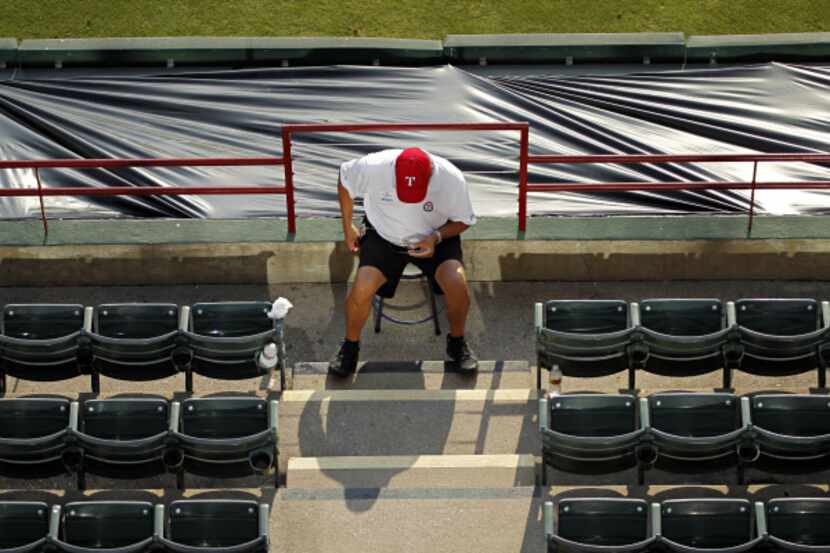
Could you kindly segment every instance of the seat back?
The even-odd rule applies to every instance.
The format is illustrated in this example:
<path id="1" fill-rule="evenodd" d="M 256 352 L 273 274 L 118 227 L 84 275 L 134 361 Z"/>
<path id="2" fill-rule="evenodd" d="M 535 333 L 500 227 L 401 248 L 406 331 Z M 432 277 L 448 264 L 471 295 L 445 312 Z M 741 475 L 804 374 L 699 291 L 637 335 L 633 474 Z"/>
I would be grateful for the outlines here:
<path id="1" fill-rule="evenodd" d="M 641 325 L 651 330 L 664 334 L 676 336 L 697 336 L 715 333 L 723 329 L 726 323 L 722 303 L 719 299 L 651 299 L 640 302 Z"/>
<path id="2" fill-rule="evenodd" d="M 223 302 L 221 303 L 202 303 L 194 304 L 191 308 L 191 329 L 193 333 L 204 336 L 217 337 L 242 337 L 260 334 L 274 329 L 274 322 L 266 316 L 272 304 L 265 302 Z"/>
<path id="3" fill-rule="evenodd" d="M 720 548 L 736 546 L 753 540 L 753 511 L 749 501 L 740 499 L 683 499 L 663 501 L 661 508 L 662 535 L 672 541 L 689 547 L 704 548 Z"/>
<path id="4" fill-rule="evenodd" d="M 806 334 L 820 329 L 820 311 L 817 300 L 811 299 L 741 299 L 736 302 L 736 320 L 739 325 L 760 333 L 782 336 L 792 336 Z"/>
<path id="5" fill-rule="evenodd" d="M 830 403 L 826 397 L 814 395 L 802 395 L 771 394 L 754 396 L 750 399 L 752 424 L 774 433 L 790 436 L 816 436 L 830 434 Z"/>
<path id="6" fill-rule="evenodd" d="M 559 502 L 557 532 L 560 537 L 580 543 L 602 546 L 617 546 L 641 542 L 649 538 L 648 521 L 648 506 L 646 501 L 638 499 L 594 498 L 590 499 L 564 499 Z"/>
<path id="7" fill-rule="evenodd" d="M 49 507 L 43 502 L 18 502 L 0 501 L 0 550 L 18 547 L 33 543 L 47 536 L 49 528 Z"/>
<path id="8" fill-rule="evenodd" d="M 629 327 L 629 321 L 627 303 L 621 300 L 554 300 L 544 303 L 544 326 L 551 330 L 579 334 L 601 334 L 622 331 Z"/>
<path id="9" fill-rule="evenodd" d="M 648 399 L 651 426 L 658 430 L 679 436 L 694 437 L 720 436 L 738 429 L 742 426 L 739 400 L 733 394 L 717 393 L 663 393 L 651 395 Z"/>
<path id="10" fill-rule="evenodd" d="M 220 398 L 209 398 L 187 399 L 182 403 L 181 412 L 181 432 L 189 436 L 202 438 L 219 439 L 238 438 L 257 434 L 269 428 L 267 401 L 263 399 L 243 397 L 222 397 Z"/>
<path id="11" fill-rule="evenodd" d="M 72 304 L 9 304 L 4 307 L 0 321 L 0 335 L 21 339 L 38 340 L 60 338 L 81 331 L 83 327 L 83 306 Z"/>
<path id="12" fill-rule="evenodd" d="M 169 527 L 166 535 L 175 543 L 199 547 L 226 547 L 249 542 L 258 538 L 260 534 L 257 502 L 252 501 L 234 500 L 181 500 L 172 503 L 169 510 Z"/>
<path id="13" fill-rule="evenodd" d="M 146 502 L 129 502 L 96 501 L 69 503 L 64 507 L 62 536 L 64 541 L 72 545 L 93 548 L 112 548 L 121 547 L 140 542 L 154 535 L 154 523 L 153 504 Z"/>
<path id="14" fill-rule="evenodd" d="M 111 338 L 141 339 L 152 338 L 162 336 L 178 329 L 178 306 L 170 304 L 134 303 L 136 304 L 106 304 L 98 306 L 95 311 L 95 332 L 100 335 Z"/>
<path id="15" fill-rule="evenodd" d="M 830 546 L 830 499 L 802 498 L 771 499 L 766 505 L 767 529 L 770 535 L 786 541 L 803 545 L 816 546 Z"/>
<path id="16" fill-rule="evenodd" d="M 103 439 L 118 440 L 132 440 L 154 436 L 167 431 L 169 424 L 169 408 L 168 403 L 165 399 L 142 398 L 91 400 L 84 403 L 81 413 L 79 424 L 79 429 L 85 434 Z"/>
<path id="17" fill-rule="evenodd" d="M 589 394 L 579 395 L 564 395 L 552 398 L 549 403 L 551 410 L 549 424 L 550 429 L 559 433 L 577 436 L 589 436 L 596 437 L 625 435 L 638 429 L 636 400 L 631 396 L 621 395 Z"/>
<path id="18" fill-rule="evenodd" d="M 22 398 L 18 399 L 0 399 L 0 438 L 23 439 L 36 438 L 50 435 L 69 428 L 70 422 L 70 401 L 62 398 Z"/>

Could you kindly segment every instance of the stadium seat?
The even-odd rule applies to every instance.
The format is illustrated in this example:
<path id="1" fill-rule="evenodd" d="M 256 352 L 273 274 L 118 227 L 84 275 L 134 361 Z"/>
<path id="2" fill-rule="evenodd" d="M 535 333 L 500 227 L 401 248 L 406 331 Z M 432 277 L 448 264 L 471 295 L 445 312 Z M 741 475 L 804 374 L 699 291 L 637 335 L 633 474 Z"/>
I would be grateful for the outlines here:
<path id="1" fill-rule="evenodd" d="M 163 542 L 166 548 L 175 552 L 190 553 L 204 549 L 213 552 L 243 553 L 264 551 L 268 549 L 269 508 L 267 504 L 258 505 L 255 501 L 233 500 L 181 500 L 171 503 Z"/>
<path id="2" fill-rule="evenodd" d="M 794 464 L 793 461 L 809 461 L 818 460 L 821 465 L 830 453 L 830 403 L 826 396 L 785 394 L 762 394 L 749 398 L 742 398 L 743 402 L 749 407 L 752 439 L 757 446 L 766 467 L 772 469 L 805 471 L 804 463 Z"/>
<path id="3" fill-rule="evenodd" d="M 154 507 L 151 503 L 134 501 L 92 501 L 67 503 L 63 509 L 60 538 L 54 542 L 58 549 L 71 553 L 82 553 L 86 551 L 108 550 L 117 549 L 119 553 L 136 553 L 150 550 L 155 542 L 156 531 Z"/>
<path id="4" fill-rule="evenodd" d="M 0 501 L 0 553 L 23 553 L 38 552 L 44 549 L 49 531 L 50 512 L 48 506 L 41 502 L 24 502 Z"/>
<path id="5" fill-rule="evenodd" d="M 825 388 L 827 357 L 830 352 L 830 304 L 823 302 L 821 306 L 813 299 L 740 299 L 735 304 L 735 315 L 740 337 L 740 357 L 737 363 L 737 369 L 750 374 L 764 376 L 787 376 L 817 370 L 818 388 Z"/>
<path id="6" fill-rule="evenodd" d="M 85 487 L 84 476 L 87 471 L 126 478 L 160 473 L 164 471 L 163 461 L 167 446 L 170 423 L 168 402 L 163 399 L 142 398 L 87 400 L 81 408 L 76 439 L 84 454 L 76 469 L 79 490 Z"/>
<path id="7" fill-rule="evenodd" d="M 677 499 L 662 502 L 660 512 L 661 544 L 665 549 L 679 553 L 688 553 L 710 551 L 728 551 L 732 553 L 747 551 L 759 545 L 764 538 L 759 530 L 758 517 L 763 521 L 763 509 L 757 510 L 749 501 L 742 499 Z"/>
<path id="8" fill-rule="evenodd" d="M 268 344 L 274 344 L 276 351 L 276 368 L 280 374 L 281 389 L 285 389 L 285 353 L 283 320 L 271 320 L 267 315 L 271 307 L 270 302 L 246 302 L 200 303 L 183 309 L 183 314 L 189 318 L 185 333 L 192 358 L 186 371 L 187 377 L 186 390 L 192 392 L 192 373 L 219 379 L 245 379 L 267 374 L 271 371 L 260 362 L 260 355 Z"/>
<path id="9" fill-rule="evenodd" d="M 240 474 L 261 474 L 273 469 L 275 484 L 278 484 L 277 455 L 277 435 L 278 402 L 249 397 L 213 397 L 211 398 L 188 399 L 181 403 L 174 402 L 172 417 L 178 421 L 178 430 L 175 436 L 184 462 L 177 472 L 180 487 L 184 486 L 184 471 L 213 476 L 232 476 Z"/>
<path id="10" fill-rule="evenodd" d="M 720 370 L 724 371 L 724 388 L 728 387 L 724 357 L 731 330 L 727 327 L 722 302 L 716 299 L 650 299 L 630 304 L 635 327 L 639 323 L 639 335 L 642 341 L 642 355 L 633 357 L 637 367 L 651 373 L 670 377 L 702 375 Z"/>
<path id="11" fill-rule="evenodd" d="M 708 468 L 719 468 L 724 462 L 741 467 L 743 461 L 738 455 L 738 449 L 745 441 L 748 428 L 744 423 L 738 398 L 732 394 L 718 393 L 662 393 L 640 399 L 640 418 L 643 427 L 647 429 L 649 444 L 639 456 L 641 473 L 655 465 L 662 469 L 674 472 L 700 472 Z M 738 480 L 742 482 L 742 470 L 738 470 Z M 650 453 L 645 450 L 653 448 Z"/>
<path id="12" fill-rule="evenodd" d="M 632 327 L 626 302 L 619 300 L 558 300 L 535 304 L 535 320 L 538 367 L 536 388 L 541 389 L 541 370 L 558 367 L 566 377 L 595 377 L 609 375 L 629 370 L 629 387 L 633 388 L 634 376 L 629 357 L 629 349 Z"/>
<path id="13" fill-rule="evenodd" d="M 559 502 L 557 515 L 555 521 L 553 515 L 553 504 L 549 502 L 545 505 L 544 513 L 548 551 L 559 553 L 620 553 L 644 551 L 650 549 L 656 539 L 649 520 L 650 507 L 644 500 L 638 499 L 608 498 L 579 498 L 577 499 L 564 499 Z"/>
<path id="14" fill-rule="evenodd" d="M 93 329 L 90 335 L 94 358 L 94 368 L 92 378 L 93 392 L 100 392 L 99 374 L 128 381 L 148 381 L 170 376 L 181 370 L 174 362 L 173 352 L 178 343 L 178 306 L 171 304 L 147 304 L 111 304 L 101 305 L 96 308 Z"/>
<path id="15" fill-rule="evenodd" d="M 67 441 L 71 431 L 77 425 L 77 404 L 61 398 L 22 398 L 18 399 L 0 399 L 0 464 L 5 465 L 14 474 L 21 473 L 31 466 L 37 466 L 42 469 L 52 464 L 55 473 L 63 472 L 64 466 L 60 463 L 70 456 Z"/>
<path id="16" fill-rule="evenodd" d="M 636 451 L 645 431 L 638 424 L 637 401 L 632 395 L 575 394 L 557 396 L 540 400 L 539 421 L 543 447 L 543 484 L 547 481 L 547 465 L 569 472 L 594 474 L 612 472 L 634 467 L 636 463 Z"/>
<path id="17" fill-rule="evenodd" d="M 769 542 L 774 546 L 775 550 L 799 552 L 809 551 L 811 547 L 826 549 L 830 544 L 830 499 L 824 498 L 781 498 L 769 500 L 766 505 L 766 522 Z"/>
<path id="18" fill-rule="evenodd" d="M 56 304 L 11 304 L 4 307 L 0 316 L 0 395 L 6 391 L 6 375 L 26 380 L 39 381 L 54 381 L 67 379 L 82 374 L 79 365 L 88 355 L 88 349 L 78 347 L 84 324 L 84 308 L 80 305 Z"/>

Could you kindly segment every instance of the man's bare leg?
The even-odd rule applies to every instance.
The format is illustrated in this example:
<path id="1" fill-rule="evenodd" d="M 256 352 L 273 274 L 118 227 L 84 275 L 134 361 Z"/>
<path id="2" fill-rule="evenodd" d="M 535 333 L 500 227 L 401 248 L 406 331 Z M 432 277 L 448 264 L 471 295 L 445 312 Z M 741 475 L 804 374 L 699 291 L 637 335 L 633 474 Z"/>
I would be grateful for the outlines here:
<path id="1" fill-rule="evenodd" d="M 465 326 L 470 304 L 470 294 L 463 266 L 459 261 L 450 259 L 444 262 L 437 268 L 435 278 L 444 293 L 447 310 L 447 317 L 450 324 L 450 331 L 447 338 L 447 352 L 448 356 L 457 369 L 466 372 L 472 372 L 478 369 L 478 363 L 474 354 L 468 347 L 464 338 Z"/>
<path id="2" fill-rule="evenodd" d="M 373 299 L 380 287 L 387 281 L 380 269 L 370 266 L 364 266 L 359 268 L 354 282 L 345 302 L 346 324 L 346 332 L 345 336 L 348 341 L 359 342 L 362 331 L 371 309 Z"/>
<path id="3" fill-rule="evenodd" d="M 370 313 L 373 298 L 386 279 L 379 269 L 369 266 L 364 266 L 359 268 L 354 282 L 345 301 L 346 327 L 345 339 L 338 352 L 329 364 L 329 371 L 339 376 L 347 376 L 355 371 L 359 355 L 359 342 L 363 327 Z"/>
<path id="4" fill-rule="evenodd" d="M 442 263 L 436 270 L 435 278 L 444 293 L 447 310 L 447 316 L 450 326 L 450 335 L 457 337 L 464 336 L 465 324 L 470 304 L 470 296 L 463 265 L 459 261 L 451 259 Z"/>

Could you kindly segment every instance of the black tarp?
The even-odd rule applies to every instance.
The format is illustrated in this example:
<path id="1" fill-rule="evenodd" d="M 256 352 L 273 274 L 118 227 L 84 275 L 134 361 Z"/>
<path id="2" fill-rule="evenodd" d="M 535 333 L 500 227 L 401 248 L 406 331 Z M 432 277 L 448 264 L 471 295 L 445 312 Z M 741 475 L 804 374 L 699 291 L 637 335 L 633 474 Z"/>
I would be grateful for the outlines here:
<path id="1" fill-rule="evenodd" d="M 539 66 L 531 71 L 473 72 L 451 66 L 416 68 L 338 66 L 332 67 L 257 69 L 67 76 L 55 71 L 39 77 L 17 76 L 0 82 L 0 159 L 143 157 L 212 157 L 281 155 L 280 129 L 283 123 L 338 122 L 448 122 L 529 121 L 531 129 L 531 153 L 719 153 L 828 151 L 830 142 L 830 66 L 768 65 L 662 70 L 658 68 L 568 76 Z M 512 216 L 516 213 L 518 137 L 516 133 L 433 133 L 316 134 L 298 137 L 294 148 L 297 209 L 300 215 L 337 215 L 336 174 L 340 162 L 377 149 L 418 145 L 456 162 L 468 175 L 479 215 Z M 48 198 L 50 216 L 81 217 L 124 216 L 232 218 L 285 215 L 284 196 L 119 197 L 115 198 Z M 747 192 L 707 192 L 536 194 L 531 196 L 530 214 L 574 214 L 727 212 L 747 209 Z M 44 170 L 41 175 L 48 186 L 274 185 L 284 182 L 281 167 L 201 167 L 100 170 Z M 712 163 L 651 165 L 556 165 L 531 167 L 530 182 L 750 180 L 751 164 Z M 772 213 L 821 213 L 830 209 L 830 196 L 816 191 L 763 191 L 758 194 L 760 210 Z M 830 168 L 816 164 L 761 164 L 759 181 L 830 180 Z M 37 199 L 0 198 L 0 218 L 38 216 Z M 31 170 L 0 170 L 1 187 L 35 186 Z"/>

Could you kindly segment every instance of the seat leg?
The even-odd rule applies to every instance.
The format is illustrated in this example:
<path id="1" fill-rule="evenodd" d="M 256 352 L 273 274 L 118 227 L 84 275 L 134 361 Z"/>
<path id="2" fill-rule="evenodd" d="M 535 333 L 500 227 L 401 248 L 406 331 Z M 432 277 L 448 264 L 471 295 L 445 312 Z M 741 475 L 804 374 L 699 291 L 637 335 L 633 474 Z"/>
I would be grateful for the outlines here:
<path id="1" fill-rule="evenodd" d="M 817 385 L 820 390 L 824 390 L 826 387 L 826 371 L 827 367 L 822 354 L 819 351 L 818 360 L 818 366 Z"/>
<path id="2" fill-rule="evenodd" d="M 641 486 L 645 484 L 645 467 L 642 463 L 638 463 L 637 468 L 637 482 L 639 486 Z"/>
<path id="3" fill-rule="evenodd" d="M 185 474 L 183 468 L 176 469 L 176 486 L 178 490 L 185 490 Z"/>
<path id="4" fill-rule="evenodd" d="M 730 390 L 732 387 L 732 368 L 725 365 L 723 373 L 723 390 Z"/>
<path id="5" fill-rule="evenodd" d="M 94 369 L 90 373 L 91 383 L 92 394 L 100 394 L 100 374 Z"/>
<path id="6" fill-rule="evenodd" d="M 82 464 L 77 470 L 76 477 L 77 488 L 80 492 L 86 490 L 86 485 L 85 470 Z"/>
<path id="7" fill-rule="evenodd" d="M 428 291 L 430 299 L 431 314 L 433 319 L 435 334 L 437 336 L 441 336 L 441 331 L 440 320 L 439 320 L 435 293 L 431 281 L 427 280 Z"/>
<path id="8" fill-rule="evenodd" d="M 375 333 L 380 333 L 383 315 L 384 302 L 383 298 L 379 296 L 375 296 L 373 300 L 374 306 L 374 329 Z"/>
<path id="9" fill-rule="evenodd" d="M 741 486 L 745 484 L 745 468 L 744 463 L 739 461 L 737 467 L 737 484 Z"/>
<path id="10" fill-rule="evenodd" d="M 274 488 L 277 489 L 280 487 L 280 483 L 279 460 L 279 452 L 275 450 L 274 455 L 274 461 L 273 465 L 274 475 Z"/>
<path id="11" fill-rule="evenodd" d="M 4 395 L 6 392 L 6 376 L 5 372 L 0 371 L 0 396 Z"/>
<path id="12" fill-rule="evenodd" d="M 628 390 L 632 391 L 636 389 L 636 368 L 630 367 L 628 370 Z"/>
<path id="13" fill-rule="evenodd" d="M 280 383 L 280 391 L 283 392 L 286 390 L 286 371 L 285 367 L 280 366 L 282 367 L 278 367 Z"/>
<path id="14" fill-rule="evenodd" d="M 544 456 L 541 465 L 541 483 L 543 487 L 547 487 L 548 483 L 547 464 L 544 459 Z"/>
<path id="15" fill-rule="evenodd" d="M 542 374 L 543 368 L 540 360 L 537 358 L 536 384 L 537 391 L 542 389 Z"/>
<path id="16" fill-rule="evenodd" d="M 187 393 L 192 394 L 194 386 L 193 385 L 193 371 L 189 369 L 185 371 L 185 381 L 186 379 L 185 388 Z"/>

